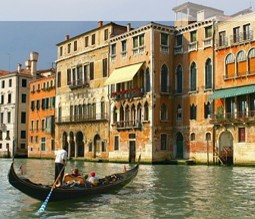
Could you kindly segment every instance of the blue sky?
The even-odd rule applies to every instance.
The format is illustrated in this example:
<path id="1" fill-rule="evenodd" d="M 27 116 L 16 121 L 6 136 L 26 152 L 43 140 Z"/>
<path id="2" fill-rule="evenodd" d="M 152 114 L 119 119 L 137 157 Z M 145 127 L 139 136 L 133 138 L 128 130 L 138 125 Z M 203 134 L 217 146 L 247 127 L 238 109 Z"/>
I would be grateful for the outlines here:
<path id="1" fill-rule="evenodd" d="M 19 62 L 24 66 L 24 62 L 29 58 L 29 52 L 34 51 L 39 52 L 39 58 L 38 69 L 49 68 L 56 59 L 57 50 L 56 44 L 64 40 L 64 35 L 69 34 L 71 37 L 97 27 L 97 21 L 111 21 L 125 25 L 130 21 L 134 27 L 152 21 L 162 22 L 171 24 L 175 17 L 172 8 L 188 1 L 183 0 L 92 0 L 74 0 L 70 1 L 64 0 L 10 0 L 1 2 L 0 13 L 0 69 L 15 71 Z M 188 0 L 191 2 L 217 8 L 224 11 L 227 16 L 235 13 L 240 10 L 248 8 L 250 5 L 255 11 L 255 0 Z"/>

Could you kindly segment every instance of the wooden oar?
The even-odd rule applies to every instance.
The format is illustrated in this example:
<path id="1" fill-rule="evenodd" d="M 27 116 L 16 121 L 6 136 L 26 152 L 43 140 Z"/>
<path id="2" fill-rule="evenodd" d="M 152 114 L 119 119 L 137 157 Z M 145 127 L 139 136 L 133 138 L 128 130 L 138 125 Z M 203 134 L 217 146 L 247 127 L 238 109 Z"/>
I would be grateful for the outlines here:
<path id="1" fill-rule="evenodd" d="M 41 213 L 44 212 L 49 200 L 54 189 L 55 188 L 58 181 L 61 175 L 61 174 L 63 171 L 65 167 L 65 165 L 64 165 L 61 170 L 57 178 L 53 184 L 51 188 L 50 192 L 43 203 L 40 208 L 37 212 L 37 213 Z"/>

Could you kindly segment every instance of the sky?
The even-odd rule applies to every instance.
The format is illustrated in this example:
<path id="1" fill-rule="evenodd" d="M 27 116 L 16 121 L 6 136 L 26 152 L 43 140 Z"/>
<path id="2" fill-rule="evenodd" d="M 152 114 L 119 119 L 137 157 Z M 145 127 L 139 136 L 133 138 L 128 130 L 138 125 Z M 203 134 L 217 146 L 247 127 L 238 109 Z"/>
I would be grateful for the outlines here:
<path id="1" fill-rule="evenodd" d="M 72 37 L 90 30 L 97 27 L 97 21 L 104 21 L 104 23 L 111 21 L 123 25 L 125 25 L 130 22 L 134 28 L 152 21 L 172 25 L 175 18 L 172 8 L 188 1 L 194 3 L 216 8 L 224 11 L 226 15 L 230 15 L 247 8 L 251 6 L 255 11 L 255 0 L 92 0 L 74 0 L 70 1 L 64 0 L 9 0 L 1 2 L 0 13 L 0 70 L 15 71 L 19 63 L 24 66 L 25 61 L 29 59 L 29 52 L 34 51 L 39 53 L 38 69 L 43 69 L 50 68 L 56 60 L 57 54 L 57 43 L 64 41 L 64 37 L 67 33 Z"/>

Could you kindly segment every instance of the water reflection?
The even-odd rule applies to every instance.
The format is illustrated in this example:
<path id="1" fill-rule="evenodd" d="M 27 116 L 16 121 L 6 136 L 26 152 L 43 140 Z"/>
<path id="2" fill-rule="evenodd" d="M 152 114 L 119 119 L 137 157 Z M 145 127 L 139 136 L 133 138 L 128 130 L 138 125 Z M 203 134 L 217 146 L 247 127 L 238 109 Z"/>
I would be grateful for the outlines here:
<path id="1" fill-rule="evenodd" d="M 152 218 L 239 218 L 253 218 L 255 214 L 254 206 L 255 202 L 255 168 L 241 167 L 195 166 L 141 165 L 139 172 L 135 180 L 126 187 L 115 194 L 106 194 L 80 200 L 74 202 L 66 201 L 54 203 L 49 203 L 44 214 L 40 218 L 88 218 L 92 216 L 99 218 L 139 218 L 143 219 Z M 34 213 L 41 207 L 41 202 L 32 199 L 21 193 L 9 185 L 6 176 L 12 160 L 4 159 L 0 161 L 0 167 L 3 171 L 0 174 L 2 181 L 0 188 L 1 196 L 0 195 L 1 206 L 5 206 L 0 209 L 1 218 L 39 218 Z M 54 161 L 50 160 L 22 160 L 16 160 L 15 165 L 17 172 L 21 163 L 23 166 L 25 175 L 36 181 L 52 183 L 53 179 L 54 165 Z M 123 171 L 123 164 L 100 163 L 95 163 L 78 161 L 68 162 L 67 172 L 76 166 L 85 174 L 95 169 L 99 176 L 109 175 L 114 172 Z"/>

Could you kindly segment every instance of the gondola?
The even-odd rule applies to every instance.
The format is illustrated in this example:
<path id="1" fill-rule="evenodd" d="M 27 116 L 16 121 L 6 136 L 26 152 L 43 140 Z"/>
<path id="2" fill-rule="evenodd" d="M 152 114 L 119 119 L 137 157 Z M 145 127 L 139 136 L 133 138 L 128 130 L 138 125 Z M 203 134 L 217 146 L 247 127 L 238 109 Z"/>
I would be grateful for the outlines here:
<path id="1" fill-rule="evenodd" d="M 67 200 L 87 197 L 100 194 L 107 193 L 114 191 L 118 191 L 134 179 L 138 172 L 140 161 L 140 155 L 136 164 L 133 168 L 120 173 L 116 173 L 105 177 L 99 180 L 100 181 L 99 185 L 89 187 L 78 185 L 67 185 L 65 184 L 60 187 L 56 187 L 54 188 L 50 197 L 50 202 L 63 200 Z M 27 178 L 21 177 L 17 175 L 14 169 L 14 162 L 12 162 L 8 175 L 8 179 L 10 184 L 14 187 L 19 190 L 23 193 L 37 200 L 44 201 L 48 195 L 52 188 L 52 185 L 44 185 L 37 183 L 32 182 Z"/>

